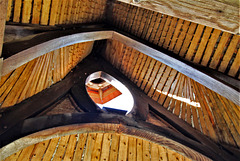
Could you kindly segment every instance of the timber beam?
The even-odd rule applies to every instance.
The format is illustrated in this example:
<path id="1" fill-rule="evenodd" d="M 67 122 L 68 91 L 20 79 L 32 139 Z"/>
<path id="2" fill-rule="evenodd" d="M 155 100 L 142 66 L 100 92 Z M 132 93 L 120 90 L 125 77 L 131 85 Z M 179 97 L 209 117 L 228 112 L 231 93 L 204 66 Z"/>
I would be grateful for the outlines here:
<path id="1" fill-rule="evenodd" d="M 63 47 L 77 43 L 89 41 L 101 40 L 106 39 L 111 39 L 119 41 L 163 63 L 185 75 L 212 90 L 232 101 L 236 104 L 240 106 L 239 97 L 239 81 L 231 79 L 234 84 L 228 84 L 230 82 L 219 79 L 219 74 L 220 75 L 225 75 L 220 73 L 214 72 L 208 73 L 204 71 L 197 69 L 200 67 L 195 65 L 190 64 L 185 61 L 173 56 L 170 52 L 155 46 L 151 46 L 148 42 L 141 40 L 135 37 L 122 32 L 112 30 L 109 28 L 94 29 L 82 30 L 77 30 L 55 31 L 38 34 L 35 38 L 21 42 L 14 43 L 25 47 L 23 48 L 16 48 L 17 52 L 12 51 L 11 53 L 16 53 L 3 61 L 2 74 L 3 76 L 7 74 L 13 70 L 30 61 L 40 56 L 57 49 Z M 13 42 L 8 48 L 15 45 Z M 215 77 L 211 76 L 211 74 L 215 73 Z M 223 78 L 227 76 L 220 77 Z M 26 50 L 26 46 L 28 47 Z"/>
<path id="2" fill-rule="evenodd" d="M 205 0 L 180 0 L 182 1 L 176 0 L 167 0 L 169 1 L 163 0 L 117 0 L 122 2 L 151 10 L 186 20 L 207 26 L 208 26 L 225 31 L 235 34 L 239 34 L 239 0 L 212 0 L 211 1 Z"/>

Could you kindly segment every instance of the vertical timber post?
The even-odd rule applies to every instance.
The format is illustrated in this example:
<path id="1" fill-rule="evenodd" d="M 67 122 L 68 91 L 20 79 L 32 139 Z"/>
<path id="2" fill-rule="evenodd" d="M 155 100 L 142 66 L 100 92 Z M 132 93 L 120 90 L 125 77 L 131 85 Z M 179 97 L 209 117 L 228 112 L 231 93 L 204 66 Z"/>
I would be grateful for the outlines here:
<path id="1" fill-rule="evenodd" d="M 7 9 L 8 0 L 0 0 L 0 81 L 1 79 L 1 75 L 3 60 L 3 58 L 1 58 L 2 52 L 2 48 L 4 39 L 5 23 L 6 23 Z"/>

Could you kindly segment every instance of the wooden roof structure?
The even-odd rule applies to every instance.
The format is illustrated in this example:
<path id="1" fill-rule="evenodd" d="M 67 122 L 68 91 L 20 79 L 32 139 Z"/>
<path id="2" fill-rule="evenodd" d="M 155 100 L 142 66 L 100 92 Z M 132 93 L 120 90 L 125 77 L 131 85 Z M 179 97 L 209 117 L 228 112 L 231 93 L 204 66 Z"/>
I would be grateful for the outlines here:
<path id="1" fill-rule="evenodd" d="M 240 160 L 240 154 L 240 66 L 239 1 L 231 0 L 198 1 L 184 0 L 180 1 L 174 0 L 167 1 L 161 0 L 61 0 L 2 0 L 0 4 L 0 148 L 0 160 L 133 160 Z M 85 80 L 92 73 L 98 71 L 104 71 L 123 83 L 132 93 L 134 100 L 134 106 L 132 112 L 125 116 L 106 112 L 98 108 L 86 91 Z M 68 104 L 60 105 L 67 100 Z"/>

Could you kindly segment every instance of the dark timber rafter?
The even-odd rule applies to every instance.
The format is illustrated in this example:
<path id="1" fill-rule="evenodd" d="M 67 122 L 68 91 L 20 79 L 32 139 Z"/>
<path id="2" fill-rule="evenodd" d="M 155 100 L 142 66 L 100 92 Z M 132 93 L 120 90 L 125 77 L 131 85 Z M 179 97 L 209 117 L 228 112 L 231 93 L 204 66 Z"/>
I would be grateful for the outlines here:
<path id="1" fill-rule="evenodd" d="M 207 73 L 199 70 L 197 66 L 191 65 L 178 58 L 174 57 L 167 51 L 163 51 L 155 46 L 149 46 L 152 44 L 147 44 L 147 42 L 143 42 L 135 37 L 126 34 L 118 31 L 115 31 L 109 28 L 91 28 L 87 30 L 77 30 L 59 31 L 55 31 L 44 33 L 37 35 L 33 39 L 15 42 L 19 45 L 18 46 L 22 43 L 28 44 L 28 48 L 21 51 L 17 50 L 18 52 L 11 51 L 11 53 L 15 53 L 14 55 L 4 60 L 3 63 L 2 75 L 5 75 L 13 70 L 30 61 L 46 53 L 65 46 L 71 45 L 76 43 L 90 41 L 106 39 L 112 39 L 117 40 L 159 61 L 169 66 L 187 76 L 200 83 L 210 89 L 216 92 L 230 100 L 234 102 L 235 104 L 240 105 L 239 98 L 239 89 L 238 85 L 239 81 L 235 81 L 235 85 L 230 84 L 226 81 L 222 81 L 217 78 L 209 75 L 213 73 Z M 13 43 L 8 44 L 9 48 L 15 44 Z M 218 72 L 215 76 L 220 74 Z M 48 37 L 48 39 L 45 38 Z"/>

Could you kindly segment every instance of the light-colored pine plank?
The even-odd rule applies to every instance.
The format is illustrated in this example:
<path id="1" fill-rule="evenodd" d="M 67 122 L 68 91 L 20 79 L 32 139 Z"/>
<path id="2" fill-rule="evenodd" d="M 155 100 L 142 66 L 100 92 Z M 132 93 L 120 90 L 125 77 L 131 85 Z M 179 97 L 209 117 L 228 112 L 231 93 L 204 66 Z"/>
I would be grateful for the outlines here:
<path id="1" fill-rule="evenodd" d="M 70 136 L 71 135 L 65 135 L 67 136 L 62 136 L 60 139 L 56 152 L 54 156 L 53 161 L 61 161 L 63 159 L 65 151 L 66 151 L 67 144 L 69 140 Z"/>
<path id="2" fill-rule="evenodd" d="M 81 160 L 84 149 L 88 135 L 87 133 L 82 133 L 84 134 L 79 134 L 79 136 L 77 144 L 74 155 L 73 160 L 73 161 L 77 161 Z"/>
<path id="3" fill-rule="evenodd" d="M 42 159 L 43 158 L 43 154 L 44 155 L 50 141 L 51 140 L 47 140 L 36 144 L 34 149 L 32 153 L 32 156 L 31 161 L 38 161 Z"/>
<path id="4" fill-rule="evenodd" d="M 30 160 L 31 159 L 31 155 L 33 150 L 35 146 L 35 143 L 34 145 L 28 146 L 28 147 L 23 149 L 17 160 L 17 161 Z"/>
<path id="5" fill-rule="evenodd" d="M 15 0 L 14 5 L 14 11 L 13 18 L 13 22 L 20 22 L 21 9 L 22 5 L 22 0 Z"/>
<path id="6" fill-rule="evenodd" d="M 59 6 L 59 2 L 62 2 L 58 0 L 52 0 L 51 9 L 50 16 L 49 25 L 55 25 L 56 23 L 57 16 L 58 12 L 57 11 Z"/>
<path id="7" fill-rule="evenodd" d="M 57 146 L 60 139 L 60 137 L 55 138 L 51 139 L 47 148 L 44 156 L 42 160 L 43 161 L 47 161 L 51 160 L 52 157 L 55 151 L 56 147 Z"/>
<path id="8" fill-rule="evenodd" d="M 40 22 L 40 18 L 42 7 L 42 0 L 34 0 L 33 6 L 32 17 L 32 24 L 39 24 Z"/>
<path id="9" fill-rule="evenodd" d="M 118 153 L 119 147 L 120 135 L 118 134 L 112 134 L 112 141 L 111 145 L 110 154 L 109 160 L 111 161 L 112 160 L 118 160 Z"/>
<path id="10" fill-rule="evenodd" d="M 205 30 L 202 38 L 197 51 L 194 57 L 193 62 L 196 63 L 200 63 L 201 58 L 203 57 L 203 53 L 205 49 L 206 45 L 208 42 L 208 40 L 211 34 L 212 30 L 212 28 L 208 27 L 207 26 Z"/>
<path id="11" fill-rule="evenodd" d="M 96 161 L 100 160 L 102 148 L 103 137 L 103 133 L 97 133 L 96 139 L 93 150 L 92 155 L 92 159 L 90 160 L 95 161 Z"/>
<path id="12" fill-rule="evenodd" d="M 182 33 L 181 29 L 181 27 L 183 31 L 183 24 L 184 20 L 182 19 L 178 19 L 176 28 L 175 28 L 171 41 L 169 45 L 168 50 L 173 51 L 175 45 L 177 40 L 178 40 L 178 36 L 179 38 L 181 31 Z"/>
<path id="13" fill-rule="evenodd" d="M 67 146 L 66 151 L 64 156 L 63 161 L 70 161 L 74 158 L 73 157 L 75 150 L 77 139 L 78 135 L 76 134 L 72 134 L 74 135 L 70 135 L 69 141 Z"/>
<path id="14" fill-rule="evenodd" d="M 186 54 L 185 59 L 189 60 L 190 61 L 191 61 L 194 55 L 197 45 L 200 40 L 202 33 L 204 29 L 204 26 L 202 25 L 198 25 L 196 31 L 189 47 Z"/>
<path id="15" fill-rule="evenodd" d="M 228 41 L 231 34 L 226 32 L 223 32 L 223 33 L 221 37 L 220 41 L 216 50 L 217 51 L 215 51 L 210 63 L 209 67 L 213 69 L 216 69 L 223 54 L 223 51 Z"/>
<path id="16" fill-rule="evenodd" d="M 22 23 L 29 23 L 30 21 L 31 12 L 32 6 L 32 0 L 23 0 L 22 16 Z"/>
<path id="17" fill-rule="evenodd" d="M 238 49 L 238 51 L 234 60 L 228 73 L 228 75 L 229 75 L 233 77 L 235 77 L 240 67 L 240 49 Z"/>
<path id="18" fill-rule="evenodd" d="M 137 161 L 143 161 L 143 140 L 142 139 L 138 139 L 137 137 Z"/>
<path id="19" fill-rule="evenodd" d="M 16 161 L 21 153 L 23 151 L 21 150 L 17 152 L 6 158 L 5 161 Z"/>
<path id="20" fill-rule="evenodd" d="M 128 140 L 128 160 L 131 161 L 129 160 L 133 161 L 137 161 L 137 139 L 134 137 L 129 137 Z"/>
<path id="21" fill-rule="evenodd" d="M 100 161 L 107 161 L 109 160 L 110 150 L 111 138 L 111 134 L 109 133 L 104 133 L 102 145 L 101 152 L 101 156 Z"/>
<path id="22" fill-rule="evenodd" d="M 159 155 L 159 160 L 162 161 L 168 161 L 168 152 L 166 148 L 162 146 L 159 145 L 158 147 Z"/>
<path id="23" fill-rule="evenodd" d="M 127 158 L 128 154 L 127 156 L 128 152 L 128 136 L 124 135 L 121 135 L 120 138 L 119 145 L 118 160 L 125 161 L 127 161 Z"/>
<path id="24" fill-rule="evenodd" d="M 41 17 L 40 24 L 43 25 L 48 25 L 49 18 L 50 16 L 49 15 L 50 11 L 50 7 L 51 1 L 47 0 L 43 0 L 42 5 Z M 54 3 L 53 5 L 55 5 Z"/>
<path id="25" fill-rule="evenodd" d="M 228 65 L 230 60 L 231 60 L 232 56 L 236 49 L 237 45 L 239 45 L 240 40 L 240 36 L 238 35 L 234 35 L 231 41 L 225 54 L 224 55 L 224 56 L 218 69 L 218 71 L 222 72 L 226 72 L 225 71 Z"/>
<path id="26" fill-rule="evenodd" d="M 90 161 L 91 159 L 92 153 L 93 155 L 93 150 L 96 140 L 96 133 L 89 133 L 88 136 L 87 140 L 86 147 L 84 154 L 84 158 L 83 161 Z"/>
<path id="27" fill-rule="evenodd" d="M 201 65 L 206 66 L 207 66 L 207 65 L 209 61 L 211 56 L 212 56 L 214 48 L 215 48 L 215 45 L 218 39 L 221 32 L 220 30 L 214 29 L 214 30 L 209 41 L 203 56 L 203 58 L 201 62 Z"/>

